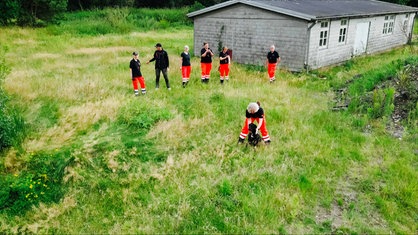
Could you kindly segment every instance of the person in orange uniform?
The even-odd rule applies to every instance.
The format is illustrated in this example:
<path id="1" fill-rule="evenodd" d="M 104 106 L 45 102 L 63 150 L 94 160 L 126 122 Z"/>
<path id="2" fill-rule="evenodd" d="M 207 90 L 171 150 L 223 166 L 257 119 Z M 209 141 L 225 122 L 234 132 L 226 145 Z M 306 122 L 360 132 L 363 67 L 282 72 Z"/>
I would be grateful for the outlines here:
<path id="1" fill-rule="evenodd" d="M 260 106 L 260 102 L 252 102 L 247 106 L 246 113 L 246 118 L 242 129 L 239 138 L 238 143 L 243 143 L 249 132 L 249 127 L 250 123 L 256 122 L 258 123 L 257 128 L 257 132 L 261 131 L 262 138 L 263 140 L 266 144 L 270 144 L 271 141 L 266 127 L 266 123 L 264 111 Z"/>
<path id="2" fill-rule="evenodd" d="M 280 63 L 281 60 L 279 54 L 275 49 L 275 47 L 276 46 L 272 45 L 270 46 L 270 50 L 267 55 L 267 59 L 266 64 L 267 62 L 267 68 L 270 81 L 270 82 L 274 82 L 275 80 L 275 75 L 277 64 Z"/>
<path id="3" fill-rule="evenodd" d="M 191 70 L 191 66 L 190 57 L 189 48 L 186 44 L 184 47 L 184 51 L 181 54 L 181 63 L 182 79 L 182 85 L 184 89 L 188 83 L 190 78 Z"/>
<path id="4" fill-rule="evenodd" d="M 222 49 L 222 50 L 219 55 L 220 61 L 220 65 L 219 69 L 220 75 L 220 81 L 222 85 L 224 82 L 224 80 L 229 80 L 229 73 L 230 69 L 229 67 L 231 60 L 230 56 L 228 52 L 228 49 L 225 45 Z"/>
<path id="5" fill-rule="evenodd" d="M 133 55 L 133 59 L 130 62 L 130 68 L 132 80 L 134 91 L 135 96 L 137 96 L 139 95 L 138 86 L 138 82 L 140 85 L 142 94 L 146 94 L 146 89 L 145 80 L 143 76 L 142 75 L 140 68 L 141 64 L 138 58 L 138 52 L 133 52 L 132 55 Z"/>
<path id="6" fill-rule="evenodd" d="M 206 42 L 203 43 L 203 47 L 201 50 L 201 71 L 202 69 L 201 75 L 201 79 L 203 83 L 208 83 L 210 78 L 210 74 L 212 67 L 212 58 L 214 55 L 213 51 L 209 48 L 209 44 Z"/>

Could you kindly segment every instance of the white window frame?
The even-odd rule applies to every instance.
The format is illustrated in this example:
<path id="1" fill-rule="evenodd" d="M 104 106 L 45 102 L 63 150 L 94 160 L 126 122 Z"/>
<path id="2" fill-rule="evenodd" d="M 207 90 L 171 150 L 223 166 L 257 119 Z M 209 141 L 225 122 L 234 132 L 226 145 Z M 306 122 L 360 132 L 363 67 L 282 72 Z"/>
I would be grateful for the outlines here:
<path id="1" fill-rule="evenodd" d="M 346 44 L 347 39 L 348 23 L 348 19 L 341 19 L 340 24 L 339 36 L 338 41 L 339 44 Z"/>
<path id="2" fill-rule="evenodd" d="M 382 30 L 383 35 L 386 35 L 393 34 L 395 22 L 395 15 L 387 15 L 384 17 L 383 32 Z"/>
<path id="3" fill-rule="evenodd" d="M 328 47 L 329 37 L 330 22 L 329 20 L 327 21 L 321 21 L 320 23 L 320 27 L 319 44 L 319 48 L 326 48 Z"/>

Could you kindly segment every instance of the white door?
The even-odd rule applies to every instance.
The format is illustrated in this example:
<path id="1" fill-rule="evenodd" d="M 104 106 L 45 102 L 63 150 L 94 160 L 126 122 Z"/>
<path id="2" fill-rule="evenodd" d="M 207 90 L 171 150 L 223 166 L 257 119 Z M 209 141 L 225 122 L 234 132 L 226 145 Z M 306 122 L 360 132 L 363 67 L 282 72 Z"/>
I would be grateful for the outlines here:
<path id="1" fill-rule="evenodd" d="M 369 31 L 369 27 L 370 23 L 368 22 L 364 23 L 358 23 L 356 29 L 356 33 L 354 45 L 354 50 L 353 54 L 355 55 L 359 55 L 365 53 L 367 48 L 368 39 Z"/>

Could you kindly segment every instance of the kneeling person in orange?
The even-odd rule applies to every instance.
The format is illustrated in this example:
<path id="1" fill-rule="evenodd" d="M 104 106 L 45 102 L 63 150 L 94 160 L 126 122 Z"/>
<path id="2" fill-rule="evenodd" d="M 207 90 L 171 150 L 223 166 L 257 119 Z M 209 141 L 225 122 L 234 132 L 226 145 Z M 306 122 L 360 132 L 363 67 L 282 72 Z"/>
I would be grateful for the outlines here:
<path id="1" fill-rule="evenodd" d="M 249 126 L 251 122 L 252 123 L 256 121 L 258 123 L 257 127 L 257 131 L 261 131 L 262 138 L 265 143 L 268 144 L 271 142 L 268 132 L 266 128 L 266 123 L 264 111 L 260 106 L 259 102 L 255 103 L 253 102 L 248 105 L 248 106 L 246 110 L 246 118 L 241 132 L 239 138 L 239 143 L 243 143 L 248 134 L 249 130 Z"/>

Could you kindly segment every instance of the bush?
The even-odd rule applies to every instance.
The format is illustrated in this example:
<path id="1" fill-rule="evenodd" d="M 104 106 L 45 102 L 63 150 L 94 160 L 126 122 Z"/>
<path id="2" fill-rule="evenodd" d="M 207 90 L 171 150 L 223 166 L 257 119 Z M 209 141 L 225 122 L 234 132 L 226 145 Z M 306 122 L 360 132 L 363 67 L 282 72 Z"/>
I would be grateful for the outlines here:
<path id="1" fill-rule="evenodd" d="M 194 2 L 194 3 L 190 8 L 188 12 L 190 13 L 191 12 L 197 11 L 202 9 L 206 7 L 205 6 L 199 2 L 197 1 Z"/>
<path id="2" fill-rule="evenodd" d="M 0 6 L 0 25 L 16 24 L 23 26 L 45 26 L 49 22 L 53 20 L 58 16 L 63 13 L 67 10 L 67 0 L 3 0 Z"/>
<path id="3" fill-rule="evenodd" d="M 18 0 L 3 0 L 2 2 L 4 3 L 0 4 L 0 25 L 6 25 L 10 24 L 15 20 L 17 19 L 19 12 L 19 5 Z"/>
<path id="4" fill-rule="evenodd" d="M 182 8 L 178 9 L 133 9 L 130 14 L 130 18 L 129 22 L 134 25 L 140 28 L 150 30 L 162 29 L 171 28 L 176 28 L 184 26 L 190 26 L 193 22 L 186 16 L 188 8 Z"/>

